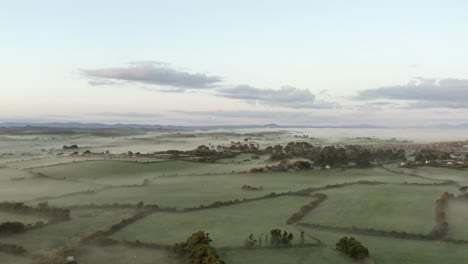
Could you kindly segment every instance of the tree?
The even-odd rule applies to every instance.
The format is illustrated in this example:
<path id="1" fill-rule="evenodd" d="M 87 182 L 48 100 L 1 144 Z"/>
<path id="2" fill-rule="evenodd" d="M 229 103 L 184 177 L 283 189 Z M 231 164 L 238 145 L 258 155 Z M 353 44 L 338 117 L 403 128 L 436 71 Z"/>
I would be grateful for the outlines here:
<path id="1" fill-rule="evenodd" d="M 272 229 L 270 232 L 270 246 L 275 247 L 279 247 L 290 246 L 293 238 L 293 236 L 292 234 L 285 231 L 282 232 L 282 230 L 276 229 Z"/>
<path id="2" fill-rule="evenodd" d="M 343 148 L 338 148 L 335 152 L 336 159 L 336 163 L 340 165 L 347 165 L 348 163 L 348 156 L 345 149 Z"/>
<path id="3" fill-rule="evenodd" d="M 178 255 L 185 255 L 188 259 L 188 263 L 193 264 L 224 264 L 224 261 L 220 259 L 216 252 L 214 248 L 210 246 L 211 239 L 209 238 L 209 234 L 202 231 L 198 231 L 189 237 L 186 242 L 182 243 L 177 243 L 172 247 L 172 251 Z"/>
<path id="4" fill-rule="evenodd" d="M 309 162 L 305 161 L 295 161 L 292 165 L 298 169 L 308 169 L 312 166 L 311 165 Z"/>
<path id="5" fill-rule="evenodd" d="M 367 248 L 363 246 L 361 242 L 352 237 L 348 238 L 349 237 L 342 237 L 336 244 L 336 249 L 340 251 L 354 259 L 361 260 L 369 256 L 369 252 Z"/>
<path id="6" fill-rule="evenodd" d="M 245 242 L 245 246 L 251 248 L 249 247 L 253 247 L 257 244 L 257 240 L 253 238 L 253 234 L 250 234 L 248 238 L 247 238 Z"/>
<path id="7" fill-rule="evenodd" d="M 362 167 L 369 167 L 370 165 L 371 158 L 370 153 L 367 149 L 362 149 L 364 150 L 360 150 L 358 153 L 356 162 L 357 166 Z"/>

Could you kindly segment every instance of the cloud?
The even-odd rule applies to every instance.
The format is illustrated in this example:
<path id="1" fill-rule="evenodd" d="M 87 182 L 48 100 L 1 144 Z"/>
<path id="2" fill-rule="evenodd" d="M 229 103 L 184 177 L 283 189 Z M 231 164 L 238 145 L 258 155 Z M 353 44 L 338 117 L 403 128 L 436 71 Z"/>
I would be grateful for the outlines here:
<path id="1" fill-rule="evenodd" d="M 88 85 L 89 84 L 93 86 L 110 85 L 112 85 L 117 84 L 115 82 L 106 80 L 92 80 L 88 81 Z"/>
<path id="2" fill-rule="evenodd" d="M 81 72 L 85 75 L 92 78 L 98 78 L 89 82 L 92 85 L 110 84 L 105 81 L 114 80 L 135 82 L 147 84 L 160 85 L 179 88 L 212 88 L 217 84 L 221 82 L 222 78 L 218 76 L 211 76 L 204 73 L 192 73 L 179 69 L 171 67 L 167 64 L 159 62 L 149 61 L 145 61 L 141 62 L 132 62 L 126 67 L 115 67 L 107 68 L 82 70 Z"/>
<path id="3" fill-rule="evenodd" d="M 216 95 L 219 96 L 235 99 L 252 100 L 256 101 L 262 104 L 292 108 L 332 108 L 336 106 L 334 103 L 316 100 L 316 96 L 306 89 L 301 90 L 290 86 L 282 86 L 279 90 L 269 89 L 261 89 L 246 85 L 241 85 L 235 87 L 218 90 Z"/>
<path id="4" fill-rule="evenodd" d="M 139 83 L 138 87 L 150 91 L 172 93 L 181 93 L 189 91 L 198 92 L 196 89 L 213 88 L 209 93 L 216 96 L 228 98 L 245 100 L 250 103 L 256 103 L 273 106 L 289 108 L 304 109 L 327 109 L 339 106 L 335 103 L 329 102 L 325 100 L 318 100 L 315 95 L 306 89 L 300 89 L 289 86 L 284 86 L 279 89 L 262 89 L 247 85 L 238 85 L 231 88 L 222 88 L 221 84 L 222 78 L 218 76 L 211 76 L 201 73 L 191 73 L 172 67 L 166 63 L 155 61 L 137 61 L 135 62 L 129 62 L 127 67 L 119 67 L 81 70 L 83 74 L 90 78 L 89 84 L 94 86 L 103 85 L 112 85 L 123 84 L 128 82 Z M 319 94 L 320 98 L 328 97 L 327 90 L 322 90 Z M 167 88 L 151 86 L 152 85 L 161 85 Z"/>
<path id="5" fill-rule="evenodd" d="M 407 108 L 468 108 L 468 80 L 464 79 L 453 79 L 449 78 L 445 79 L 436 79 L 418 78 L 405 85 L 389 86 L 359 91 L 357 99 L 362 100 L 375 100 L 379 99 L 398 100 L 409 101 Z"/>

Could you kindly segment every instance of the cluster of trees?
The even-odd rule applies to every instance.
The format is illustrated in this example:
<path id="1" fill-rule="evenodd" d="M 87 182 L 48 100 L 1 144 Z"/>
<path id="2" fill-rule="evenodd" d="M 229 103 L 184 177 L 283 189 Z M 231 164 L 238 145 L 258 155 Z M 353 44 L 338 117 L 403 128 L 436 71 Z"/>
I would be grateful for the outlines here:
<path id="1" fill-rule="evenodd" d="M 438 237 L 442 237 L 446 235 L 448 231 L 448 223 L 446 217 L 445 211 L 446 211 L 448 205 L 448 201 L 451 196 L 448 192 L 446 192 L 442 194 L 440 198 L 436 200 L 435 215 L 435 224 L 432 231 L 431 235 Z"/>
<path id="2" fill-rule="evenodd" d="M 269 160 L 274 161 L 279 161 L 283 160 L 287 158 L 286 154 L 282 152 L 272 152 L 270 155 Z"/>
<path id="3" fill-rule="evenodd" d="M 406 160 L 406 153 L 404 149 L 377 149 L 367 148 L 361 145 L 348 145 L 343 147 L 327 146 L 322 147 L 318 146 L 314 146 L 306 142 L 290 142 L 284 147 L 280 145 L 269 146 L 264 150 L 270 154 L 270 160 L 275 161 L 280 161 L 288 158 L 295 157 L 307 158 L 313 161 L 313 165 L 321 167 L 330 166 L 345 166 L 352 162 L 361 167 L 368 167 L 372 161 L 389 161 Z M 296 167 L 303 169 L 308 169 L 307 164 L 303 163 Z"/>
<path id="4" fill-rule="evenodd" d="M 0 211 L 15 212 L 13 213 L 28 214 L 43 216 L 49 218 L 49 222 L 65 221 L 70 219 L 70 210 L 62 208 L 51 207 L 50 208 L 46 202 L 42 203 L 39 203 L 38 207 L 32 207 L 28 206 L 21 202 L 0 202 Z"/>
<path id="5" fill-rule="evenodd" d="M 182 152 L 189 155 L 201 156 L 226 155 L 231 152 L 250 153 L 257 153 L 259 146 L 252 143 L 248 143 L 235 142 L 231 142 L 231 145 L 228 147 L 219 145 L 215 147 L 216 146 L 212 146 L 200 145 L 196 149 Z M 179 152 L 174 154 L 181 154 Z"/>
<path id="6" fill-rule="evenodd" d="M 218 154 L 216 150 L 214 149 L 209 149 L 211 148 L 205 145 L 201 145 L 196 148 L 197 149 L 186 151 L 186 154 L 198 156 L 210 156 Z"/>
<path id="7" fill-rule="evenodd" d="M 61 148 L 64 150 L 71 149 L 78 149 L 78 145 L 74 144 L 69 146 L 65 145 Z"/>
<path id="8" fill-rule="evenodd" d="M 259 144 L 258 143 L 256 144 L 251 143 L 247 144 L 246 143 L 242 144 L 241 142 L 231 142 L 231 145 L 228 147 L 222 147 L 218 146 L 218 149 L 224 151 L 228 150 L 231 151 L 238 151 L 244 153 L 254 153 L 258 152 L 259 148 Z"/>
<path id="9" fill-rule="evenodd" d="M 442 160 L 446 160 L 451 158 L 449 153 L 446 152 L 441 150 L 433 149 L 424 149 L 415 153 L 415 161 L 425 162 L 426 161 Z"/>
<path id="10" fill-rule="evenodd" d="M 319 166 L 324 167 L 327 165 L 331 166 L 340 165 L 347 165 L 349 161 L 349 159 L 345 149 L 340 147 L 341 148 L 336 148 L 333 146 L 325 146 L 322 150 L 317 149 L 313 149 L 315 150 L 310 154 L 310 159 L 314 162 L 314 166 Z"/>
<path id="11" fill-rule="evenodd" d="M 369 252 L 367 248 L 363 246 L 361 242 L 352 237 L 348 238 L 349 237 L 342 237 L 336 244 L 336 249 L 342 252 L 352 258 L 357 260 L 361 260 L 366 258 L 369 256 Z"/>
<path id="12" fill-rule="evenodd" d="M 251 191 L 258 191 L 263 190 L 263 186 L 258 187 L 254 187 L 249 185 L 243 185 L 242 188 L 242 190 Z"/>
<path id="13" fill-rule="evenodd" d="M 186 242 L 176 243 L 172 248 L 172 252 L 182 257 L 185 257 L 190 264 L 223 264 L 225 263 L 219 256 L 214 248 L 209 244 L 213 241 L 209 237 L 209 233 L 205 233 L 204 231 L 198 231 L 189 237 Z"/>
<path id="14" fill-rule="evenodd" d="M 263 167 L 259 167 L 261 168 L 253 168 L 248 171 L 251 173 L 261 173 L 265 171 Z"/>
<path id="15" fill-rule="evenodd" d="M 463 192 L 461 193 L 466 194 L 468 190 L 468 186 L 463 186 L 459 188 L 460 192 Z"/>
<path id="16" fill-rule="evenodd" d="M 295 168 L 300 170 L 305 169 L 307 169 L 311 168 L 311 163 L 306 161 L 302 161 L 298 160 L 299 161 L 294 161 L 292 165 Z"/>
<path id="17" fill-rule="evenodd" d="M 279 229 L 274 229 L 270 231 L 270 246 L 275 247 L 280 247 L 291 246 L 292 241 L 294 236 L 293 235 L 292 233 L 288 233 L 287 231 L 283 231 Z"/>
<path id="18" fill-rule="evenodd" d="M 383 150 L 385 149 L 377 149 L 371 153 L 375 160 L 386 161 L 403 161 L 407 159 L 406 156 L 406 151 L 403 149 L 399 149 L 395 150 L 389 149 Z"/>
<path id="19" fill-rule="evenodd" d="M 257 247 L 262 247 L 264 240 L 264 245 L 271 247 L 287 247 L 292 246 L 292 241 L 294 237 L 292 233 L 288 233 L 287 231 L 283 231 L 279 229 L 272 229 L 269 234 L 271 235 L 269 237 L 268 234 L 264 237 L 263 232 L 255 237 L 254 234 L 250 234 L 245 241 L 245 246 L 248 248 Z M 301 232 L 301 245 L 305 244 L 304 243 L 304 234 L 305 233 Z"/>
<path id="20" fill-rule="evenodd" d="M 4 223 L 0 223 L 0 235 L 6 234 L 10 234 L 23 233 L 26 231 L 26 227 L 23 223 L 19 222 L 2 222 Z"/>

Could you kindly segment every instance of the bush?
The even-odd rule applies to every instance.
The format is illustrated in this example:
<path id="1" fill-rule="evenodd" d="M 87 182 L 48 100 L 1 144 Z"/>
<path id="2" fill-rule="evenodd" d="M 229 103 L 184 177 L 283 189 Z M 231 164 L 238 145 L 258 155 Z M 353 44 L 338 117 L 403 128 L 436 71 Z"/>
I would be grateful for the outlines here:
<path id="1" fill-rule="evenodd" d="M 361 260 L 369 256 L 369 252 L 367 248 L 362 245 L 361 242 L 352 237 L 348 238 L 349 237 L 342 237 L 336 244 L 336 249 L 344 253 L 350 257 L 354 259 Z"/>

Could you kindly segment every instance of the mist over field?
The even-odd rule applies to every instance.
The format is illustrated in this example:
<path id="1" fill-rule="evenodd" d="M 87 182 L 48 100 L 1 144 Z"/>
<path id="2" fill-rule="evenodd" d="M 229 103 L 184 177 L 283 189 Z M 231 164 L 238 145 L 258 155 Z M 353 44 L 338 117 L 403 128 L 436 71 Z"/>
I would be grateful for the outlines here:
<path id="1" fill-rule="evenodd" d="M 31 127 L 19 127 L 14 131 L 5 131 L 0 138 L 0 201 L 0 242 L 0 260 L 10 263 L 184 263 L 194 258 L 177 249 L 199 230 L 209 233 L 210 245 L 217 260 L 232 263 L 299 263 L 306 261 L 329 263 L 354 263 L 357 258 L 369 263 L 416 263 L 436 261 L 460 262 L 467 257 L 465 248 L 468 241 L 463 232 L 465 215 L 464 207 L 468 208 L 466 190 L 468 183 L 468 141 L 448 140 L 462 138 L 461 129 L 346 129 L 342 128 L 228 129 L 165 131 L 131 131 L 114 128 L 112 136 L 99 129 L 80 131 L 70 128 L 60 131 L 50 128 L 47 133 L 31 131 Z M 349 256 L 335 245 L 342 237 L 352 237 L 364 246 L 368 255 L 361 253 Z M 291 234 L 291 238 L 277 244 L 273 239 L 274 229 Z M 5 223 L 18 223 L 20 230 L 9 229 Z"/>

